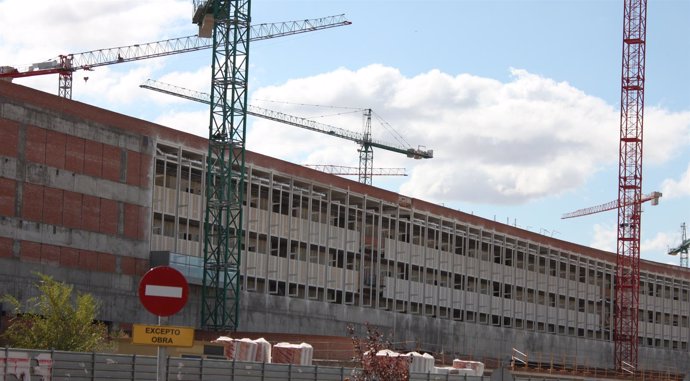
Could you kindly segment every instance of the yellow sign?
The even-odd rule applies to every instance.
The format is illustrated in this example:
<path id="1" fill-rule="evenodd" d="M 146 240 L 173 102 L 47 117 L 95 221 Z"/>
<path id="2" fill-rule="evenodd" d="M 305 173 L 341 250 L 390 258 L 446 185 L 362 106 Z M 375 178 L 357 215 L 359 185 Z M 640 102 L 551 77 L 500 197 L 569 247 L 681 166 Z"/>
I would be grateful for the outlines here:
<path id="1" fill-rule="evenodd" d="M 149 325 L 133 324 L 133 332 L 132 343 L 137 344 L 179 347 L 193 347 L 194 328 L 185 327 Z"/>

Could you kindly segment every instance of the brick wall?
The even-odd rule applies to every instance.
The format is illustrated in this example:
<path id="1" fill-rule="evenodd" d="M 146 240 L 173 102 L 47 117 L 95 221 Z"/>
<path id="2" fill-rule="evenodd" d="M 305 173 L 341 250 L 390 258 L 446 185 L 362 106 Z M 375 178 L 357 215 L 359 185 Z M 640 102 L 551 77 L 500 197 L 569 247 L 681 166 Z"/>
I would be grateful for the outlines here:
<path id="1" fill-rule="evenodd" d="M 138 136 L 116 126 L 105 126 L 93 123 L 93 128 L 84 128 L 85 121 L 61 120 L 66 117 L 49 110 L 34 109 L 30 105 L 20 104 L 23 113 L 12 113 L 2 106 L 6 100 L 0 97 L 0 161 L 5 163 L 0 169 L 0 216 L 7 228 L 0 230 L 0 258 L 7 258 L 62 267 L 129 275 L 141 275 L 148 269 L 148 252 L 142 252 L 141 248 L 148 248 L 148 234 L 150 219 L 152 152 L 143 142 L 148 142 L 148 137 Z M 30 117 L 37 114 L 42 117 Z"/>

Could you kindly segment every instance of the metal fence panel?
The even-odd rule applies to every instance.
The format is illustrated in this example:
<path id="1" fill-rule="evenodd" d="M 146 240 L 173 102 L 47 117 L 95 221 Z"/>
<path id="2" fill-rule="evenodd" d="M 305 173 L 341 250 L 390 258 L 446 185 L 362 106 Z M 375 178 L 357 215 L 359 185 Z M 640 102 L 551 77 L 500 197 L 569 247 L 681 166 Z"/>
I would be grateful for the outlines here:
<path id="1" fill-rule="evenodd" d="M 83 381 L 89 381 L 93 379 L 92 366 L 92 355 L 89 353 L 62 352 L 54 351 L 52 355 L 53 364 L 51 380 L 56 381 L 66 380 Z"/>
<path id="2" fill-rule="evenodd" d="M 28 350 L 8 348 L 1 348 L 0 353 L 0 381 L 18 380 L 45 381 L 156 381 L 157 357 L 148 356 Z M 210 359 L 168 358 L 167 363 L 168 381 L 313 381 L 342 381 L 353 376 L 354 369 L 322 366 L 304 366 L 285 364 L 271 364 Z M 411 373 L 409 381 L 488 381 L 491 377 L 479 377 L 447 374 Z M 516 376 L 515 381 L 548 381 L 542 378 L 529 378 L 522 376 Z"/>
<path id="3" fill-rule="evenodd" d="M 410 381 L 489 381 L 491 377 L 481 376 L 474 376 L 446 374 L 420 373 L 410 373 Z"/>
<path id="4" fill-rule="evenodd" d="M 318 367 L 318 381 L 341 381 L 348 377 L 352 376 L 353 369 L 346 368 L 326 367 Z"/>
<path id="5" fill-rule="evenodd" d="M 0 381 L 5 381 L 19 379 L 37 381 L 156 381 L 157 357 L 150 356 L 52 351 L 42 351 L 4 348 L 0 350 Z M 179 358 L 169 358 L 166 363 L 168 380 L 194 381 L 343 381 L 353 375 L 353 369 L 321 366 L 303 366 L 288 364 L 273 364 L 222 360 Z"/>
<path id="6" fill-rule="evenodd" d="M 157 365 L 157 358 L 150 356 L 135 356 L 134 361 L 134 368 L 135 380 L 150 381 L 148 380 L 156 381 Z"/>
<path id="7" fill-rule="evenodd" d="M 193 381 L 197 381 L 201 380 L 203 363 L 200 359 L 176 358 L 169 358 L 167 365 L 168 380 Z"/>
<path id="8" fill-rule="evenodd" d="M 94 378 L 99 379 L 117 381 L 125 381 L 131 379 L 134 375 L 134 362 L 132 356 L 104 354 L 95 354 L 92 358 L 93 363 L 92 368 Z"/>
<path id="9" fill-rule="evenodd" d="M 227 378 L 232 375 L 233 369 L 233 362 L 224 360 L 201 360 L 202 366 L 201 368 L 203 373 L 202 377 L 202 381 L 224 381 L 231 380 L 231 378 Z"/>

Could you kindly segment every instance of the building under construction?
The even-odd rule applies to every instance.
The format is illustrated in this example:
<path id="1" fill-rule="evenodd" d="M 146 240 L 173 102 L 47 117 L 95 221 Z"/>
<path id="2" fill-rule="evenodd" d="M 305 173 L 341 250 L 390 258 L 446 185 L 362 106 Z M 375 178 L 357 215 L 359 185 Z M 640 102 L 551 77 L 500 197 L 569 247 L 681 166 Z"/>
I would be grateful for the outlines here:
<path id="1" fill-rule="evenodd" d="M 347 336 L 346 324 L 362 325 L 368 322 L 391 334 L 393 342 L 402 347 L 458 357 L 509 359 L 514 348 L 528 356 L 530 361 L 543 357 L 562 364 L 573 362 L 591 367 L 610 368 L 613 361 L 613 303 L 616 254 L 581 246 L 248 151 L 243 225 L 244 237 L 240 267 L 239 330 L 247 335 L 294 334 L 309 336 Z M 137 297 L 138 280 L 152 265 L 170 265 L 184 272 L 190 284 L 190 302 L 170 323 L 202 328 L 200 323 L 207 140 L 196 136 L 0 80 L 0 294 L 8 293 L 24 299 L 31 295 L 36 270 L 95 294 L 102 302 L 100 319 L 125 330 L 133 323 L 152 323 L 156 318 L 141 306 Z M 639 369 L 688 373 L 690 270 L 641 260 L 639 327 Z"/>

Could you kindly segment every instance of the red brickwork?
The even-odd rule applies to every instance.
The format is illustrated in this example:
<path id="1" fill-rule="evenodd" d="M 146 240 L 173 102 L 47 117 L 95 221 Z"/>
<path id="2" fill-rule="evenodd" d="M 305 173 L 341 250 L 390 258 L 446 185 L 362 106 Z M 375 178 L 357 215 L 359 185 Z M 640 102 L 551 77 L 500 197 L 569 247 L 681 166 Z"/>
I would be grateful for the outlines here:
<path id="1" fill-rule="evenodd" d="M 22 206 L 22 218 L 26 220 L 35 221 L 42 221 L 43 207 L 43 186 L 28 183 L 24 183 L 23 187 Z"/>
<path id="2" fill-rule="evenodd" d="M 26 159 L 31 162 L 43 164 L 45 163 L 46 146 L 46 130 L 36 127 L 28 126 L 26 129 Z"/>
<path id="3" fill-rule="evenodd" d="M 85 140 L 77 137 L 71 136 L 67 136 L 66 141 L 66 150 L 65 169 L 77 173 L 83 173 L 84 171 Z"/>
<path id="4" fill-rule="evenodd" d="M 141 232 L 144 228 L 143 224 L 141 220 L 141 207 L 131 204 L 126 204 L 124 210 L 124 234 L 127 238 L 134 239 L 141 239 Z"/>
<path id="5" fill-rule="evenodd" d="M 82 213 L 82 209 L 83 195 L 79 193 L 68 191 L 64 191 L 63 198 L 63 203 L 64 207 L 63 212 L 63 226 L 70 228 L 83 228 Z"/>
<path id="6" fill-rule="evenodd" d="M 116 201 L 105 199 L 100 199 L 100 227 L 99 231 L 104 234 L 115 235 L 117 234 L 118 222 L 119 218 L 118 213 L 118 206 Z"/>
<path id="7" fill-rule="evenodd" d="M 97 255 L 98 260 L 97 263 L 97 270 L 103 272 L 112 273 L 116 273 L 116 256 L 111 254 L 103 253 L 93 253 Z"/>
<path id="8" fill-rule="evenodd" d="M 60 169 L 102 178 L 116 182 L 125 182 L 131 185 L 148 188 L 148 175 L 151 163 L 151 157 L 131 150 L 127 150 L 114 146 L 84 139 L 63 133 L 32 126 L 26 126 L 26 132 L 25 157 L 28 162 L 43 164 Z M 2 127 L 2 139 L 0 143 L 0 156 L 18 157 L 19 137 L 20 125 L 13 121 L 0 119 L 0 127 Z M 123 165 L 126 165 L 126 178 L 123 178 Z"/>
<path id="9" fill-rule="evenodd" d="M 117 256 L 112 254 L 86 250 L 82 250 L 61 246 L 37 243 L 38 242 L 20 241 L 20 257 L 22 261 L 39 263 L 70 268 L 110 273 L 117 273 Z M 143 259 L 128 257 L 121 257 L 122 264 L 119 273 L 130 275 L 143 275 L 148 269 L 148 261 Z M 0 257 L 12 257 L 12 252 L 13 240 L 8 238 L 0 238 Z"/>
<path id="10" fill-rule="evenodd" d="M 40 262 L 41 254 L 41 244 L 36 242 L 24 241 L 20 241 L 20 257 L 22 261 L 29 262 Z"/>
<path id="11" fill-rule="evenodd" d="M 53 225 L 62 226 L 63 206 L 64 208 L 63 199 L 63 191 L 59 189 L 47 187 L 44 187 L 44 200 L 43 205 L 44 205 L 42 222 Z"/>
<path id="12" fill-rule="evenodd" d="M 87 195 L 83 195 L 82 212 L 82 228 L 87 230 L 94 231 L 100 231 L 100 200 L 98 197 Z"/>
<path id="13" fill-rule="evenodd" d="M 61 251 L 59 246 L 50 245 L 42 244 L 41 247 L 41 263 L 42 263 L 54 266 L 59 266 L 60 262 Z"/>
<path id="14" fill-rule="evenodd" d="M 12 257 L 13 239 L 10 238 L 0 237 L 0 258 L 3 258 Z"/>
<path id="15" fill-rule="evenodd" d="M 54 188 L 28 183 L 23 183 L 22 211 L 21 219 L 29 221 L 37 222 L 117 236 L 123 236 L 129 239 L 142 240 L 146 237 L 146 221 L 151 209 L 141 206 Z M 16 182 L 10 179 L 0 178 L 0 216 L 11 217 L 15 215 L 16 188 Z M 123 227 L 123 232 L 117 231 L 121 223 Z M 123 213 L 119 213 L 122 207 Z"/>
<path id="16" fill-rule="evenodd" d="M 121 154 L 122 150 L 116 147 L 104 144 L 102 148 L 102 174 L 103 178 L 116 182 L 120 182 Z"/>
<path id="17" fill-rule="evenodd" d="M 144 188 L 149 188 L 149 174 L 152 161 L 151 156 L 109 145 L 33 126 L 26 126 L 26 149 L 25 156 L 27 161 L 113 181 Z M 25 183 L 22 201 L 22 219 L 75 228 L 79 228 L 114 235 L 118 233 L 119 213 L 118 205 L 116 201 Z M 145 239 L 144 222 L 149 209 L 138 206 L 125 204 L 124 235 L 132 239 Z M 2 120 L 3 138 L 0 144 L 0 155 L 17 156 L 19 125 L 13 121 Z M 0 178 L 0 216 L 14 216 L 16 193 L 14 180 Z"/>
<path id="18" fill-rule="evenodd" d="M 79 268 L 79 250 L 77 249 L 65 247 L 60 247 L 60 267 Z"/>
<path id="19" fill-rule="evenodd" d="M 101 177 L 102 171 L 102 158 L 103 144 L 96 142 L 90 141 L 85 144 L 84 163 L 84 174 L 95 177 Z"/>
<path id="20" fill-rule="evenodd" d="M 98 267 L 98 253 L 91 251 L 83 250 L 79 250 L 79 263 L 78 268 L 91 271 L 97 271 Z"/>
<path id="21" fill-rule="evenodd" d="M 67 135 L 57 132 L 51 131 L 47 131 L 46 136 L 46 163 L 47 165 L 61 169 L 65 169 L 66 151 L 66 145 Z"/>
<path id="22" fill-rule="evenodd" d="M 3 119 L 0 119 L 0 127 L 2 130 L 2 138 L 0 141 L 0 156 L 17 157 L 18 149 L 18 144 L 19 140 L 18 138 L 19 124 L 15 122 Z"/>
<path id="23" fill-rule="evenodd" d="M 128 150 L 127 153 L 127 177 L 126 181 L 128 185 L 139 186 L 146 185 L 144 181 L 142 181 L 141 174 L 147 171 L 141 169 L 142 162 L 141 157 L 142 155 L 134 151 Z"/>
<path id="24" fill-rule="evenodd" d="M 0 178 L 0 216 L 15 216 L 16 185 L 16 181 L 10 179 Z"/>

